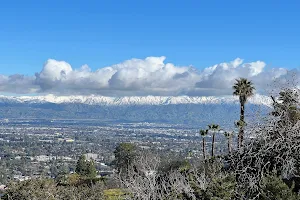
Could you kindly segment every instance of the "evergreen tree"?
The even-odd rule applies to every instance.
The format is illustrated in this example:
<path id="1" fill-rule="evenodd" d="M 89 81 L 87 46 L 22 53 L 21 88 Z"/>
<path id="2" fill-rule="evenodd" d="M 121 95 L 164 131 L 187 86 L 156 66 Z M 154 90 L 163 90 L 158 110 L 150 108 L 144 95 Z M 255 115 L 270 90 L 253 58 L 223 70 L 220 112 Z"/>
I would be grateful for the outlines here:
<path id="1" fill-rule="evenodd" d="M 57 177 L 59 173 L 58 168 L 54 165 L 53 164 L 50 168 L 50 172 L 52 177 Z"/>
<path id="2" fill-rule="evenodd" d="M 87 164 L 86 159 L 84 155 L 83 156 L 82 154 L 77 162 L 76 168 L 75 171 L 76 173 L 82 176 L 85 176 L 86 174 Z"/>
<path id="3" fill-rule="evenodd" d="M 64 164 L 63 164 L 59 166 L 58 170 L 58 174 L 61 175 L 65 175 L 69 174 L 70 171 L 68 165 Z"/>
<path id="4" fill-rule="evenodd" d="M 132 163 L 137 154 L 135 145 L 130 143 L 120 143 L 116 148 L 114 152 L 115 156 L 115 160 L 114 163 L 116 167 L 116 168 L 119 172 L 123 171 L 123 172 L 127 170 L 128 168 Z"/>
<path id="5" fill-rule="evenodd" d="M 272 175 L 268 175 L 262 179 L 262 184 L 261 182 L 262 188 L 261 194 L 259 198 L 259 199 L 264 200 L 299 200 L 300 198 L 297 194 L 293 192 L 293 185 L 292 188 L 289 188 L 287 184 L 285 184 L 283 180 L 275 174 L 270 174 Z"/>
<path id="6" fill-rule="evenodd" d="M 81 176 L 83 176 L 91 178 L 95 178 L 97 174 L 97 173 L 94 161 L 93 160 L 87 161 L 84 155 L 81 155 L 79 159 L 76 166 L 76 173 L 80 175 Z"/>
<path id="7" fill-rule="evenodd" d="M 86 172 L 86 176 L 90 178 L 95 178 L 97 174 L 97 173 L 94 162 L 93 160 L 87 162 Z"/>

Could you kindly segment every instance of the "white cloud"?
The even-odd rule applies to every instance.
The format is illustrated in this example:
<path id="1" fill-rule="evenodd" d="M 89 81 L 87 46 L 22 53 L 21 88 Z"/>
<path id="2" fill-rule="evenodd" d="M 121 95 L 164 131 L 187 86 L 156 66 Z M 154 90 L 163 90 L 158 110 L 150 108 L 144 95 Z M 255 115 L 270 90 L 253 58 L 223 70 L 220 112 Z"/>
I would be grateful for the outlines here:
<path id="1" fill-rule="evenodd" d="M 276 78 L 280 79 L 287 74 L 288 70 L 281 68 L 274 68 L 270 70 L 265 71 L 264 69 L 267 65 L 263 61 L 259 61 L 247 63 L 243 63 L 243 59 L 238 58 L 233 61 L 228 63 L 221 63 L 208 68 L 204 69 L 202 73 L 202 79 L 196 83 L 196 88 L 203 88 L 201 89 L 207 88 L 215 91 L 213 93 L 225 94 L 229 94 L 232 92 L 231 87 L 234 83 L 236 78 L 243 77 L 253 81 L 257 90 L 261 93 L 266 92 L 265 90 L 271 86 Z"/>
<path id="2" fill-rule="evenodd" d="M 8 76 L 0 75 L 0 92 L 3 92 L 21 94 L 34 93 L 38 91 L 39 90 L 39 86 L 36 86 L 34 83 L 34 77 L 29 77 L 22 75 L 16 74 L 14 75 Z"/>
<path id="3" fill-rule="evenodd" d="M 277 68 L 265 71 L 266 63 L 260 61 L 245 63 L 242 59 L 238 58 L 228 63 L 221 63 L 204 69 L 200 71 L 192 67 L 182 66 L 176 66 L 171 63 L 165 63 L 165 57 L 148 57 L 144 59 L 131 59 L 118 64 L 106 67 L 93 71 L 86 65 L 78 69 L 74 69 L 67 62 L 50 59 L 45 63 L 41 71 L 33 77 L 25 77 L 21 75 L 6 76 L 0 75 L 0 91 L 4 92 L 25 93 L 30 93 L 37 92 L 41 93 L 70 94 L 88 94 L 113 95 L 193 95 L 201 96 L 204 95 L 223 95 L 232 93 L 231 87 L 236 78 L 243 77 L 247 78 L 253 81 L 259 92 L 264 92 L 273 83 L 274 79 L 281 80 L 285 80 L 289 78 L 287 69 Z M 299 71 L 296 70 L 296 77 L 299 77 Z"/>

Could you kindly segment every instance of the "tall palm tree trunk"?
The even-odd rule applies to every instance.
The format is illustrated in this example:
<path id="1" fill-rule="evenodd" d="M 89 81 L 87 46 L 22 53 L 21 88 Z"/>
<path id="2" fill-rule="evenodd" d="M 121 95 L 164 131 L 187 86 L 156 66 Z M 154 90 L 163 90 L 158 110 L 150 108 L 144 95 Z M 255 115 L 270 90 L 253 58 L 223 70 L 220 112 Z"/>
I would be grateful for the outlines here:
<path id="1" fill-rule="evenodd" d="M 243 102 L 241 103 L 240 118 L 240 122 L 241 124 L 239 126 L 239 131 L 238 142 L 238 146 L 239 148 L 243 147 L 244 131 L 244 122 L 245 124 L 244 118 L 245 106 Z"/>
<path id="2" fill-rule="evenodd" d="M 206 153 L 205 148 L 206 150 L 205 144 L 206 146 L 205 142 L 205 138 L 203 136 L 202 141 L 202 148 L 204 160 L 206 159 Z"/>
<path id="3" fill-rule="evenodd" d="M 213 132 L 212 141 L 212 147 L 211 152 L 211 156 L 214 157 L 214 152 L 215 146 L 214 148 L 215 144 L 215 132 Z"/>
<path id="4" fill-rule="evenodd" d="M 228 145 L 227 143 L 228 147 L 228 153 L 231 154 L 231 137 L 228 137 Z"/>

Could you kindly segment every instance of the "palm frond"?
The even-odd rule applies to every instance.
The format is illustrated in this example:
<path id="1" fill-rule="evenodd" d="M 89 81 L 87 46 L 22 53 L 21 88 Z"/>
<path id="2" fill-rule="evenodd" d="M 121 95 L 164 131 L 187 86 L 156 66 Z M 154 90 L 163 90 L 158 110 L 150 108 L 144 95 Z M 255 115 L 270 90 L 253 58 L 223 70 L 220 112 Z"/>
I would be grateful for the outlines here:
<path id="1" fill-rule="evenodd" d="M 254 88 L 253 83 L 245 78 L 239 78 L 241 79 L 236 79 L 236 81 L 232 88 L 234 90 L 233 95 L 238 96 L 239 96 L 241 103 L 245 103 L 246 102 L 248 97 L 253 96 L 254 94 L 255 86 Z"/>

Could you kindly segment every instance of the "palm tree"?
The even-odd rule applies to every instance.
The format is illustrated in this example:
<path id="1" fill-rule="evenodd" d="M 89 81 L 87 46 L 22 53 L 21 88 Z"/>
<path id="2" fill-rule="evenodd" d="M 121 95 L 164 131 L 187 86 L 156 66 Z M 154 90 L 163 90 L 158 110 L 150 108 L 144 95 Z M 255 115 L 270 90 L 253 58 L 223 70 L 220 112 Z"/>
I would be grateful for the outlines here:
<path id="1" fill-rule="evenodd" d="M 227 143 L 228 149 L 228 153 L 231 154 L 231 141 L 232 133 L 230 132 L 225 131 L 224 134 L 225 137 L 227 138 L 228 144 Z"/>
<path id="2" fill-rule="evenodd" d="M 236 79 L 236 81 L 232 88 L 234 89 L 233 95 L 238 96 L 239 96 L 240 106 L 240 119 L 238 123 L 239 128 L 238 143 L 238 148 L 242 147 L 243 145 L 244 130 L 245 122 L 244 117 L 245 109 L 245 105 L 247 101 L 248 98 L 251 97 L 254 93 L 255 88 L 253 85 L 253 83 L 245 78 L 239 78 L 241 79 Z"/>
<path id="3" fill-rule="evenodd" d="M 220 130 L 220 126 L 216 124 L 210 124 L 209 126 L 208 124 L 209 130 L 211 130 L 213 134 L 212 137 L 212 143 L 211 156 L 214 157 L 215 142 L 215 135 L 216 131 L 219 131 Z"/>
<path id="4" fill-rule="evenodd" d="M 206 149 L 205 138 L 206 134 L 207 136 L 208 130 L 204 130 L 202 129 L 200 130 L 200 134 L 202 137 L 202 148 L 204 160 L 206 159 Z"/>

